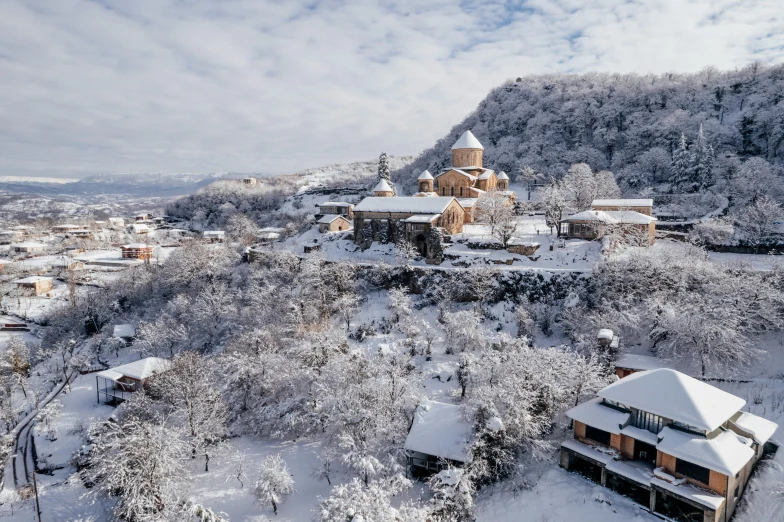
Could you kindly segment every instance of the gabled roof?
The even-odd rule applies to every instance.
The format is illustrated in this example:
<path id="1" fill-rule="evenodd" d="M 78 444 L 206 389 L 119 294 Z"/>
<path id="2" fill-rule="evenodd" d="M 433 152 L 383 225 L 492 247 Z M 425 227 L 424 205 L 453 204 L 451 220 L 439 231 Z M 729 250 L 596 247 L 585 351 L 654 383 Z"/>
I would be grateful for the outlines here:
<path id="1" fill-rule="evenodd" d="M 466 130 L 454 144 L 451 148 L 452 150 L 463 149 L 475 149 L 484 150 L 484 148 L 479 141 L 473 134 L 470 130 Z"/>
<path id="2" fill-rule="evenodd" d="M 162 358 L 154 357 L 149 357 L 137 361 L 99 372 L 95 375 L 108 379 L 115 380 L 123 376 L 127 376 L 137 380 L 142 380 L 148 378 L 157 373 L 161 373 L 171 368 L 171 361 Z"/>
<path id="3" fill-rule="evenodd" d="M 494 171 L 490 169 L 486 169 L 483 173 L 479 175 L 477 179 L 483 180 L 488 179 L 493 175 Z"/>
<path id="4" fill-rule="evenodd" d="M 598 222 L 611 224 L 618 222 L 604 211 L 587 210 L 568 216 L 562 220 L 563 222 L 578 221 Z"/>
<path id="5" fill-rule="evenodd" d="M 344 219 L 342 220 L 348 221 L 344 216 L 337 214 L 329 214 L 322 216 L 317 222 L 317 223 L 322 224 L 328 224 L 338 219 Z"/>
<path id="6" fill-rule="evenodd" d="M 509 178 L 507 174 L 503 171 L 501 171 L 498 175 L 498 179 L 501 180 L 509 180 Z"/>
<path id="7" fill-rule="evenodd" d="M 604 211 L 604 213 L 616 220 L 617 223 L 622 224 L 648 224 L 656 221 L 658 219 L 635 211 L 627 210 L 622 211 Z"/>
<path id="8" fill-rule="evenodd" d="M 148 248 L 153 249 L 154 245 L 142 243 L 131 243 L 129 244 L 123 245 L 122 248 L 129 249 L 137 249 Z"/>
<path id="9" fill-rule="evenodd" d="M 130 324 L 121 324 L 119 325 L 115 325 L 113 329 L 113 337 L 126 338 L 135 337 L 135 329 L 134 325 Z"/>
<path id="10" fill-rule="evenodd" d="M 404 220 L 407 223 L 431 223 L 441 215 L 439 214 L 416 214 Z"/>
<path id="11" fill-rule="evenodd" d="M 455 199 L 452 197 L 367 197 L 354 207 L 354 212 L 382 212 L 401 213 L 424 214 L 439 214 L 444 212 Z"/>
<path id="12" fill-rule="evenodd" d="M 592 207 L 597 206 L 608 206 L 631 207 L 653 207 L 653 199 L 597 199 L 592 201 Z"/>
<path id="13" fill-rule="evenodd" d="M 427 170 L 426 170 L 422 172 L 418 178 L 418 180 L 430 180 L 434 179 L 431 173 Z"/>
<path id="14" fill-rule="evenodd" d="M 474 175 L 469 173 L 464 170 L 457 168 L 452 167 L 447 169 L 446 169 L 435 176 L 437 178 L 442 176 L 452 171 L 454 171 L 464 176 L 468 177 L 472 181 L 477 179 L 477 176 Z"/>
<path id="15" fill-rule="evenodd" d="M 754 451 L 750 446 L 751 440 L 741 436 L 730 430 L 723 431 L 712 439 L 666 427 L 659 433 L 658 450 L 675 457 L 719 472 L 732 477 L 743 468 L 754 455 Z"/>
<path id="16" fill-rule="evenodd" d="M 373 192 L 393 192 L 392 188 L 386 180 L 382 178 L 382 180 L 381 178 L 375 187 L 374 186 Z"/>
<path id="17" fill-rule="evenodd" d="M 49 277 L 41 276 L 32 276 L 24 278 L 11 281 L 14 284 L 31 284 L 43 281 L 53 281 L 53 278 Z"/>
<path id="18" fill-rule="evenodd" d="M 743 407 L 746 401 L 703 382 L 671 369 L 657 369 L 635 373 L 616 382 L 599 391 L 598 396 L 613 401 L 701 429 L 713 431 Z"/>
<path id="19" fill-rule="evenodd" d="M 350 207 L 353 206 L 352 204 L 345 202 L 330 201 L 326 202 L 316 204 L 320 207 L 323 206 L 346 207 Z"/>
<path id="20" fill-rule="evenodd" d="M 413 423 L 404 445 L 404 449 L 465 463 L 471 462 L 470 443 L 472 432 L 471 425 L 462 418 L 460 407 L 456 405 L 425 400 L 416 409 Z"/>

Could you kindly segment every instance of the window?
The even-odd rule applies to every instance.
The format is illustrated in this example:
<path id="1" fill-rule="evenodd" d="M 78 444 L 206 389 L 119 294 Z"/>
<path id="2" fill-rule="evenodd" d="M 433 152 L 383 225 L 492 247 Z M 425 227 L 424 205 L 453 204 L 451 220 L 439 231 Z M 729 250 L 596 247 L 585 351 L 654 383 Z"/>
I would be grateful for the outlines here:
<path id="1" fill-rule="evenodd" d="M 709 484 L 710 474 L 710 470 L 696 464 L 680 459 L 676 459 L 676 472 L 705 484 Z"/>
<path id="2" fill-rule="evenodd" d="M 455 194 L 454 186 L 450 187 L 451 191 L 450 195 L 452 196 L 456 195 Z"/>
<path id="3" fill-rule="evenodd" d="M 735 487 L 734 494 L 734 500 L 737 500 L 739 495 L 739 485 Z"/>
<path id="4" fill-rule="evenodd" d="M 459 194 L 462 198 L 463 194 L 463 189 L 462 185 L 459 189 Z"/>
<path id="5" fill-rule="evenodd" d="M 636 427 L 650 431 L 650 432 L 658 434 L 663 427 L 663 420 L 660 416 L 652 414 L 648 412 L 638 410 L 632 413 L 632 425 Z"/>
<path id="6" fill-rule="evenodd" d="M 591 426 L 586 425 L 585 437 L 596 442 L 609 446 L 611 439 L 611 435 L 609 432 L 595 428 Z"/>

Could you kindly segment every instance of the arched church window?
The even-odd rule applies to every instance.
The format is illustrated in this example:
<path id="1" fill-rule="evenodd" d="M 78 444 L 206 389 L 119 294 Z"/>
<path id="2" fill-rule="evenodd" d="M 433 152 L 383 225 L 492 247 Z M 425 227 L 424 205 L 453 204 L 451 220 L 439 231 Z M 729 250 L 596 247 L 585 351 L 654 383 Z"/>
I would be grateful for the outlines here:
<path id="1" fill-rule="evenodd" d="M 450 195 L 453 196 L 455 195 L 454 186 L 452 186 L 451 189 Z"/>

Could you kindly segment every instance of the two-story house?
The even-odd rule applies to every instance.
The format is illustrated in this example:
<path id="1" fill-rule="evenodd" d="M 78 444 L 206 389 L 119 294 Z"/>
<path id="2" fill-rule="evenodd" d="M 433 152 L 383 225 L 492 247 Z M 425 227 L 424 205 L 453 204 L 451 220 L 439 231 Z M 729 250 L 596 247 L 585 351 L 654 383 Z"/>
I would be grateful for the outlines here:
<path id="1" fill-rule="evenodd" d="M 775 452 L 777 444 L 769 441 L 778 428 L 775 423 L 741 410 L 746 404 L 745 400 L 671 369 L 657 369 L 637 372 L 617 381 L 599 392 L 597 397 L 568 411 L 567 416 L 573 420 L 574 438 L 562 443 L 560 465 L 567 470 L 573 470 L 646 506 L 653 512 L 683 522 L 726 522 L 730 520 L 755 465 L 767 453 Z"/>

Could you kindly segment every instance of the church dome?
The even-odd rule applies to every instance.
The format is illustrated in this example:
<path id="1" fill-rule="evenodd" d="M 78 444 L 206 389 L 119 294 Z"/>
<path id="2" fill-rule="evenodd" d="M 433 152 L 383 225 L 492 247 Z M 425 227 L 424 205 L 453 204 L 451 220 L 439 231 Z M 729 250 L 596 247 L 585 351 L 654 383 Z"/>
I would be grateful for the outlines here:
<path id="1" fill-rule="evenodd" d="M 509 180 L 509 178 L 507 174 L 503 171 L 501 171 L 497 176 L 499 180 Z"/>
<path id="2" fill-rule="evenodd" d="M 418 178 L 418 180 L 433 180 L 434 178 L 431 173 L 427 170 L 426 170 L 422 172 Z"/>
<path id="3" fill-rule="evenodd" d="M 393 192 L 393 189 L 385 179 L 380 179 L 380 180 L 373 190 L 373 192 Z"/>
<path id="4" fill-rule="evenodd" d="M 484 150 L 484 148 L 477 138 L 473 134 L 470 130 L 466 130 L 454 144 L 451 148 L 452 150 L 467 149 L 473 149 Z"/>

